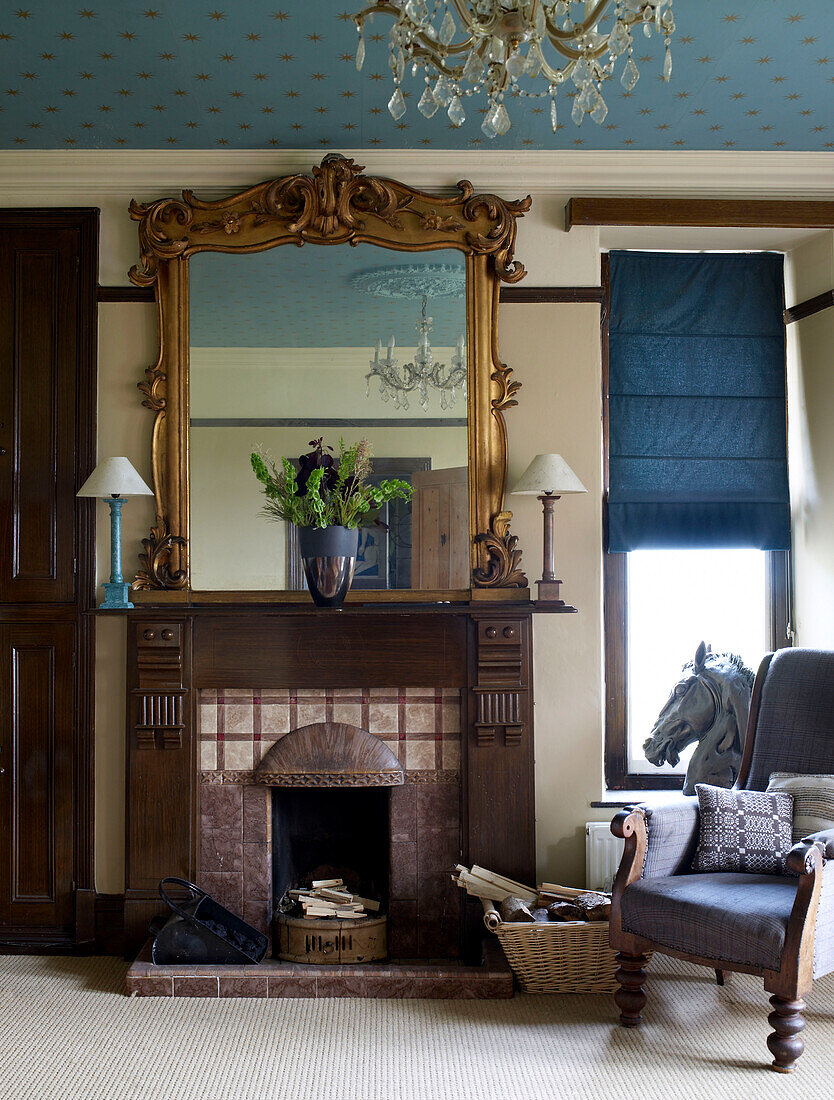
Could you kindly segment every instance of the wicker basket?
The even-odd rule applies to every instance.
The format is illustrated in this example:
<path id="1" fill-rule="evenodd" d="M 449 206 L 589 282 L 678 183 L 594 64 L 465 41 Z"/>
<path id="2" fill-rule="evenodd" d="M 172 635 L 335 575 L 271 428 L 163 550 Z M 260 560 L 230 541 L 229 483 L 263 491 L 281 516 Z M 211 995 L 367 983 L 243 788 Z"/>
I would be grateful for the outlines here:
<path id="1" fill-rule="evenodd" d="M 617 985 L 614 975 L 617 965 L 608 941 L 609 922 L 564 922 L 508 923 L 502 920 L 492 901 L 482 899 L 486 927 L 496 935 L 522 990 L 527 993 L 549 994 L 556 993 L 612 993 Z"/>

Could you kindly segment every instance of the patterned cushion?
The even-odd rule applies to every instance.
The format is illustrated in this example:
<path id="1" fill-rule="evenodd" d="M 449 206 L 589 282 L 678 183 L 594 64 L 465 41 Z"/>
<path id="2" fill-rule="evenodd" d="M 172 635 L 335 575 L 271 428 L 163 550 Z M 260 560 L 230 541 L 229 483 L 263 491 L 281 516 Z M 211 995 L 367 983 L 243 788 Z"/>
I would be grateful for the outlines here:
<path id="1" fill-rule="evenodd" d="M 624 931 L 646 938 L 657 944 L 706 958 L 771 969 L 779 969 L 788 921 L 796 895 L 796 880 L 779 876 L 719 873 L 715 874 L 689 874 L 660 879 L 640 880 L 627 887 L 622 896 L 622 924 Z"/>
<path id="2" fill-rule="evenodd" d="M 704 784 L 696 784 L 701 819 L 699 841 L 692 869 L 697 872 L 745 872 L 768 875 L 783 873 L 792 842 L 793 797 L 789 794 L 731 790 Z"/>
<path id="3" fill-rule="evenodd" d="M 784 791 L 792 795 L 794 800 L 793 813 L 793 839 L 794 843 L 811 834 L 834 827 L 834 775 L 806 775 L 776 772 L 770 776 L 767 792 Z"/>

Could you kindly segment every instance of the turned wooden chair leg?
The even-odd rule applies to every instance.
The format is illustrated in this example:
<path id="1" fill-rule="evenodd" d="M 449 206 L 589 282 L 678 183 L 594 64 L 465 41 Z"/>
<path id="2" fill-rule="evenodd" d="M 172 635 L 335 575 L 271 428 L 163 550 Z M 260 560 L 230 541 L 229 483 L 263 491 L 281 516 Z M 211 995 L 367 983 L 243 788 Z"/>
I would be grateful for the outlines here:
<path id="1" fill-rule="evenodd" d="M 723 970 L 716 968 L 715 971 L 716 981 L 718 986 L 725 986 L 725 974 Z"/>
<path id="2" fill-rule="evenodd" d="M 644 967 L 648 960 L 646 954 L 632 955 L 617 952 L 616 957 L 618 968 L 614 974 L 620 987 L 614 993 L 615 1002 L 620 1011 L 620 1024 L 625 1027 L 638 1027 L 642 1019 L 642 1011 L 647 1001 L 644 987 L 647 975 Z"/>
<path id="3" fill-rule="evenodd" d="M 794 1070 L 796 1061 L 804 1051 L 804 1043 L 801 1034 L 806 1024 L 802 1013 L 806 1007 L 803 999 L 787 1000 L 775 995 L 769 999 L 773 1009 L 767 1018 L 774 1031 L 767 1037 L 767 1045 L 774 1058 L 772 1068 L 778 1072 L 789 1073 Z"/>

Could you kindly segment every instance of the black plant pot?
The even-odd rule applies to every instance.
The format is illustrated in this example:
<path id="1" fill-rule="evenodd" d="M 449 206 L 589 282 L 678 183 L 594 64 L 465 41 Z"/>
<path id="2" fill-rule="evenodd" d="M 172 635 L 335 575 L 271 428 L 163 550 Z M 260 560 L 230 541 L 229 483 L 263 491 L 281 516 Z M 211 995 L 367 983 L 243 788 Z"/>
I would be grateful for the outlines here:
<path id="1" fill-rule="evenodd" d="M 358 548 L 358 529 L 339 526 L 332 526 L 323 528 L 298 527 L 300 554 L 309 591 L 316 605 L 323 607 L 341 607 L 352 582 Z"/>

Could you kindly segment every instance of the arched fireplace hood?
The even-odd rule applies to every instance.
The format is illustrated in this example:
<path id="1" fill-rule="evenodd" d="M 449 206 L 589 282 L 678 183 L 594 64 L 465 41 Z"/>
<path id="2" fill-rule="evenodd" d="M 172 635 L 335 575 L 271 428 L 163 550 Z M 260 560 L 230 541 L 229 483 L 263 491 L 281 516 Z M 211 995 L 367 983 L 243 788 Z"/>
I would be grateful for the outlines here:
<path id="1" fill-rule="evenodd" d="M 278 787 L 308 787 L 313 788 L 398 786 L 404 783 L 404 772 L 397 758 L 381 740 L 364 729 L 343 723 L 323 722 L 297 728 L 278 740 L 266 754 L 256 769 L 254 778 L 257 783 Z"/>

